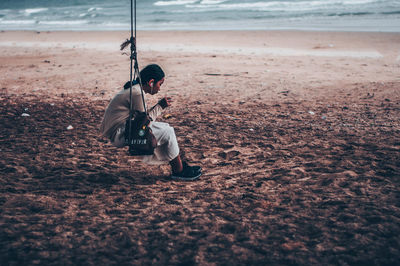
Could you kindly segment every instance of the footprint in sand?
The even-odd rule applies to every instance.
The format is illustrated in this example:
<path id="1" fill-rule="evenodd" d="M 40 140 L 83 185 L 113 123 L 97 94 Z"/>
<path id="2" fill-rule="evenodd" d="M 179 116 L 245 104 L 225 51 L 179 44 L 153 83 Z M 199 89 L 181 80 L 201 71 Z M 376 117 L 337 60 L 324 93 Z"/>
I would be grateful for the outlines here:
<path id="1" fill-rule="evenodd" d="M 232 159 L 240 154 L 240 152 L 235 150 L 234 150 L 227 152 L 225 151 L 218 153 L 218 156 L 222 157 L 224 159 L 229 161 L 232 160 Z"/>
<path id="2" fill-rule="evenodd" d="M 226 150 L 230 149 L 234 147 L 234 145 L 229 143 L 225 143 L 227 144 L 221 144 L 218 146 Z"/>

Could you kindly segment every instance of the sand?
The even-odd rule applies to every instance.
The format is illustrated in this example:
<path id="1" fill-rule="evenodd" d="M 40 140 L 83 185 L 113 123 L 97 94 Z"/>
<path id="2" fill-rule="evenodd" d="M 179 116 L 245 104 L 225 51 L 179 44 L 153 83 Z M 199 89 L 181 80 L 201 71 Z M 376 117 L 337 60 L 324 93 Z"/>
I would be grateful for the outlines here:
<path id="1" fill-rule="evenodd" d="M 0 32 L 0 174 L 0 259 L 4 265 L 59 264 L 87 264 L 94 265 L 127 264 L 235 265 L 276 264 L 326 265 L 331 264 L 397 264 L 400 260 L 400 33 L 357 33 L 276 31 L 138 32 L 139 64 L 159 63 L 168 75 L 159 95 L 148 98 L 149 105 L 166 95 L 174 98 L 174 105 L 165 111 L 171 118 L 159 118 L 174 127 L 181 147 L 189 161 L 202 166 L 204 173 L 196 182 L 170 181 L 170 166 L 146 166 L 127 154 L 126 149 L 116 149 L 98 133 L 98 129 L 107 103 L 129 78 L 129 57 L 118 50 L 120 42 L 129 37 L 129 32 Z"/>

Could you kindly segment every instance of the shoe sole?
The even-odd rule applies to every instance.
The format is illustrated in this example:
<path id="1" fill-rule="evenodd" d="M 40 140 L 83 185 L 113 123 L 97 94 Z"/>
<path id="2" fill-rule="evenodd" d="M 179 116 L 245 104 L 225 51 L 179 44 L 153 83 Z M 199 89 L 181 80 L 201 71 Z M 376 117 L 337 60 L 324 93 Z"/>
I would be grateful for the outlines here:
<path id="1" fill-rule="evenodd" d="M 189 177 L 184 177 L 171 175 L 171 178 L 175 180 L 188 181 L 192 181 L 198 179 L 202 174 L 203 173 L 199 173 L 199 174 L 193 177 L 187 178 Z"/>

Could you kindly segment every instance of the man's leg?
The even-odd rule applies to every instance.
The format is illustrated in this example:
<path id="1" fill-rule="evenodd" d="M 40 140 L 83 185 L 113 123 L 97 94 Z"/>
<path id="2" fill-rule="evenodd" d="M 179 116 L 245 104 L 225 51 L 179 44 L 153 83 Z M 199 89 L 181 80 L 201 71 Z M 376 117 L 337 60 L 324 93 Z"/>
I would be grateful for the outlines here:
<path id="1" fill-rule="evenodd" d="M 172 173 L 171 177 L 174 179 L 187 180 L 194 180 L 201 176 L 201 167 L 199 166 L 190 166 L 185 162 L 183 162 L 181 157 L 179 154 L 177 157 L 170 161 L 170 164 L 172 169 Z"/>
<path id="2" fill-rule="evenodd" d="M 153 122 L 149 125 L 152 130 L 153 134 L 157 140 L 158 147 L 154 151 L 154 155 L 150 156 L 143 156 L 143 162 L 150 164 L 158 164 L 171 163 L 173 160 L 176 166 L 177 164 L 178 169 L 174 168 L 174 169 L 179 170 L 179 163 L 182 159 L 179 160 L 180 154 L 179 148 L 175 134 L 174 129 L 166 123 L 160 122 Z"/>
<path id="3" fill-rule="evenodd" d="M 172 173 L 171 177 L 175 179 L 188 180 L 193 180 L 198 178 L 201 174 L 201 167 L 197 166 L 190 166 L 182 160 L 182 157 L 179 151 L 179 148 L 175 134 L 174 129 L 166 123 L 160 122 L 153 122 L 150 127 L 151 127 L 156 138 L 159 146 L 155 150 L 153 156 L 146 158 L 152 160 L 148 162 L 155 161 L 168 161 L 172 169 Z"/>
<path id="4" fill-rule="evenodd" d="M 170 164 L 172 169 L 172 173 L 175 174 L 179 173 L 183 171 L 183 167 L 182 162 L 180 155 L 177 156 L 177 157 L 170 161 Z"/>

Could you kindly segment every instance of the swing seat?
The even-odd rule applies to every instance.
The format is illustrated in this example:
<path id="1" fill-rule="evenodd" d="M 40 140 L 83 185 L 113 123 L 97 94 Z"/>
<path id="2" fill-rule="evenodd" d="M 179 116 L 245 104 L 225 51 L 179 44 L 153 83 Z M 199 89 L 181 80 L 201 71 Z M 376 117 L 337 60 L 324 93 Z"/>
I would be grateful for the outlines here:
<path id="1" fill-rule="evenodd" d="M 134 119 L 130 120 L 129 118 L 126 122 L 125 129 L 125 143 L 129 146 L 128 153 L 133 156 L 146 155 L 154 155 L 154 150 L 157 146 L 157 141 L 149 125 L 152 119 L 144 112 L 135 111 Z"/>
<path id="2" fill-rule="evenodd" d="M 129 145 L 128 154 L 131 156 L 136 156 L 153 155 L 154 153 L 154 149 L 152 150 L 140 150 L 134 147 L 130 146 Z"/>

